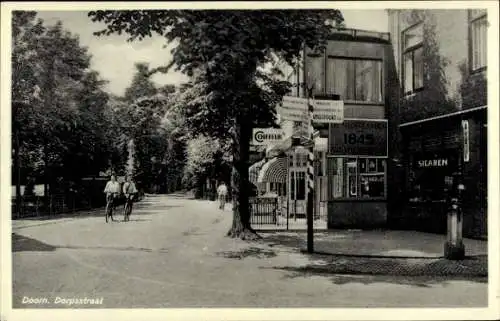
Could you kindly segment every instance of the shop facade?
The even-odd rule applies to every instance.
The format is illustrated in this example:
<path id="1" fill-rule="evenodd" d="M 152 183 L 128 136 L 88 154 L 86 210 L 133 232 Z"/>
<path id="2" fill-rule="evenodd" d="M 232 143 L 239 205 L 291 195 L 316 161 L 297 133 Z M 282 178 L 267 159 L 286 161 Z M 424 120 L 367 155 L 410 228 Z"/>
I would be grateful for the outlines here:
<path id="1" fill-rule="evenodd" d="M 386 98 L 391 92 L 386 90 L 390 71 L 388 58 L 391 53 L 389 34 L 347 29 L 332 35 L 324 53 L 319 54 L 311 51 L 305 53 L 305 82 L 313 86 L 315 99 L 342 100 L 344 107 L 344 122 L 339 124 L 316 124 L 316 128 L 327 138 L 327 147 L 325 153 L 325 173 L 323 181 L 326 186 L 322 196 L 327 206 L 328 228 L 362 228 L 385 227 L 387 220 L 387 168 L 389 131 L 388 126 Z"/>
<path id="2" fill-rule="evenodd" d="M 390 32 L 397 77 L 397 81 L 389 85 L 398 90 L 389 102 L 395 107 L 388 121 L 398 130 L 394 132 L 397 142 L 396 152 L 400 167 L 393 168 L 391 184 L 399 187 L 394 189 L 392 207 L 388 217 L 388 226 L 395 229 L 408 229 L 443 234 L 447 233 L 446 218 L 450 203 L 450 198 L 456 194 L 458 181 L 466 188 L 462 194 L 460 206 L 463 214 L 463 237 L 487 239 L 487 106 L 487 9 L 429 10 L 388 10 Z"/>

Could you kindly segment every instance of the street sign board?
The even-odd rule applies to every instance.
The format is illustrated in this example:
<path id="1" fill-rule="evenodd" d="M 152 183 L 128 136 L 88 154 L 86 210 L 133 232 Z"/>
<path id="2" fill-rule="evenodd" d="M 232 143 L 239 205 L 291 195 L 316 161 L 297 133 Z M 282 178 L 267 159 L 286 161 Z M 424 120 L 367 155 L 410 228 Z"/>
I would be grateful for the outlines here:
<path id="1" fill-rule="evenodd" d="M 348 155 L 357 156 L 382 156 L 386 157 L 388 152 L 388 125 L 387 120 L 363 120 L 345 119 L 342 124 L 330 124 L 329 137 L 329 151 L 331 155 L 344 156 Z"/>
<path id="2" fill-rule="evenodd" d="M 344 119 L 344 106 L 343 101 L 339 100 L 314 100 L 313 106 L 314 108 L 313 121 L 316 123 L 342 123 Z"/>
<path id="3" fill-rule="evenodd" d="M 285 139 L 285 134 L 282 129 L 270 128 L 254 128 L 252 135 L 252 145 L 272 145 L 277 143 Z"/>
<path id="4" fill-rule="evenodd" d="M 278 106 L 277 111 L 280 116 L 280 120 L 297 121 L 304 121 L 304 115 L 308 110 L 308 101 L 306 98 L 292 97 L 288 96 L 284 96 L 282 102 L 280 106 Z"/>

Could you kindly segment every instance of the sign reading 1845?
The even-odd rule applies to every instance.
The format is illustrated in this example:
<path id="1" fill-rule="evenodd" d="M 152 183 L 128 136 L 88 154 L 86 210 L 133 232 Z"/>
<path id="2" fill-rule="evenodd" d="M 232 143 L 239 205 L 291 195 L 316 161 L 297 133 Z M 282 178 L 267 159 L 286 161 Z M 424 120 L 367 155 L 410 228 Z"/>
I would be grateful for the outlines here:
<path id="1" fill-rule="evenodd" d="M 375 156 L 387 156 L 387 129 L 388 131 L 387 121 L 383 120 L 353 120 L 345 119 L 342 124 L 331 124 L 329 136 L 329 150 L 331 155 Z"/>

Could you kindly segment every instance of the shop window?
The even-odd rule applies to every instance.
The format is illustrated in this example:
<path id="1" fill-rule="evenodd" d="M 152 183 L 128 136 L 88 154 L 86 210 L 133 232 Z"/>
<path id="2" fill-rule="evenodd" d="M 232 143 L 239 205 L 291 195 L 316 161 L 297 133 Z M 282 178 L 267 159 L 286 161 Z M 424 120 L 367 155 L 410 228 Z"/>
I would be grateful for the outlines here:
<path id="1" fill-rule="evenodd" d="M 382 91 L 383 82 L 382 61 L 376 60 L 346 59 L 332 57 L 328 57 L 327 63 L 326 91 L 328 95 L 336 94 L 341 96 L 342 100 L 347 101 L 368 102 L 379 103 L 383 102 Z"/>
<path id="2" fill-rule="evenodd" d="M 314 165 L 315 163 L 315 175 L 320 176 L 320 177 L 325 175 L 324 165 L 325 159 L 325 153 L 323 152 L 317 152 L 315 156 L 316 157 L 315 160 Z"/>
<path id="3" fill-rule="evenodd" d="M 443 151 L 433 153 L 417 154 L 410 156 L 408 172 L 408 180 L 409 202 L 445 201 L 447 194 L 451 189 L 453 173 L 456 168 L 458 163 L 457 156 L 460 154 L 455 150 L 441 150 Z"/>
<path id="4" fill-rule="evenodd" d="M 424 73 L 423 50 L 423 24 L 420 23 L 409 28 L 402 33 L 403 55 L 402 60 L 403 68 L 404 91 L 407 95 L 424 88 Z"/>
<path id="5" fill-rule="evenodd" d="M 487 66 L 487 19 L 486 10 L 470 10 L 470 32 L 471 36 L 470 38 L 471 56 L 471 66 L 473 71 L 483 68 Z"/>
<path id="6" fill-rule="evenodd" d="M 386 197 L 386 174 L 385 169 L 387 160 L 379 158 L 334 158 L 332 157 L 328 159 L 328 178 L 331 182 L 329 199 L 333 200 L 341 198 L 353 198 L 357 199 L 376 198 L 382 198 Z"/>

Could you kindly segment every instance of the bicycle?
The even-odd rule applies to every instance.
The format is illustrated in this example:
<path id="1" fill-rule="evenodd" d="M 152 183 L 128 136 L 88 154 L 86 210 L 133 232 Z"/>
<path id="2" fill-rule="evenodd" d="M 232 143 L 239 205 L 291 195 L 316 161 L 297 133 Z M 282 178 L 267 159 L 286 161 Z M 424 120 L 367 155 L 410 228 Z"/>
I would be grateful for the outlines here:
<path id="1" fill-rule="evenodd" d="M 114 201 L 116 196 L 114 195 L 116 194 L 108 194 L 107 197 L 107 201 L 105 213 L 105 219 L 107 224 L 108 222 L 108 217 L 112 218 L 111 219 L 111 221 L 115 221 L 113 217 Z"/>
<path id="2" fill-rule="evenodd" d="M 132 211 L 132 207 L 134 195 L 128 195 L 126 201 L 124 209 L 124 222 L 129 221 L 129 218 Z"/>

